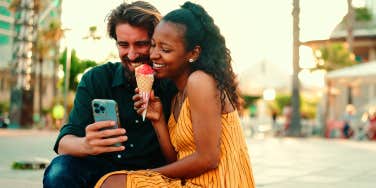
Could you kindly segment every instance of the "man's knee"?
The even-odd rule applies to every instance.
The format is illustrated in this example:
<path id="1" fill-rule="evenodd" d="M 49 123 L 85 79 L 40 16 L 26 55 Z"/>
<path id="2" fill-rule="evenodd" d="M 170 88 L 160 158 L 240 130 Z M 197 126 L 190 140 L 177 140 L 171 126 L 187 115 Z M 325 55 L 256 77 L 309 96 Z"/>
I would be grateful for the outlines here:
<path id="1" fill-rule="evenodd" d="M 66 181 L 70 179 L 74 174 L 74 170 L 72 167 L 76 165 L 72 164 L 75 160 L 74 157 L 66 155 L 59 155 L 52 160 L 50 164 L 47 168 L 44 173 L 44 177 L 43 182 L 46 185 L 50 185 L 55 184 L 62 181 Z"/>

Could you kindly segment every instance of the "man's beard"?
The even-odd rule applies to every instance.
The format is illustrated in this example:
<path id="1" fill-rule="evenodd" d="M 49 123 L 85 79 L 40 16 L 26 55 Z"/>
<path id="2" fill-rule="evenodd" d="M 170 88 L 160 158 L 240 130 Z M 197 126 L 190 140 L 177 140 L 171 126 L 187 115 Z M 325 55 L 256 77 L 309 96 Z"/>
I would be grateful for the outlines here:
<path id="1" fill-rule="evenodd" d="M 131 60 L 129 59 L 127 55 L 126 55 L 122 57 L 122 62 L 126 64 L 127 66 L 134 63 L 150 63 L 150 60 L 149 55 L 141 55 L 136 58 L 137 59 Z"/>
<path id="2" fill-rule="evenodd" d="M 136 81 L 134 72 L 129 69 L 129 66 L 132 66 L 132 64 L 143 64 L 141 63 L 151 64 L 151 62 L 149 56 L 150 55 L 141 55 L 136 58 L 137 59 L 131 60 L 127 57 L 126 55 L 122 57 L 122 63 L 125 69 L 125 77 L 128 82 L 132 87 L 136 87 Z"/>

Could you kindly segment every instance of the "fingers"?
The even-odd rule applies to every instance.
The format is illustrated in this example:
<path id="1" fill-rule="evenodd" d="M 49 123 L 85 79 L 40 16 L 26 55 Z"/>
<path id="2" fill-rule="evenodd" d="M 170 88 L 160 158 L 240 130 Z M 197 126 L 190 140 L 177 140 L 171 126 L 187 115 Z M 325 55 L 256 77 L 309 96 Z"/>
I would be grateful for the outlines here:
<path id="1" fill-rule="evenodd" d="M 160 98 L 157 96 L 155 96 L 155 93 L 153 89 L 150 94 L 150 101 L 156 102 L 160 102 Z"/>
<path id="2" fill-rule="evenodd" d="M 116 136 L 118 137 L 113 137 L 101 139 L 96 139 L 91 141 L 90 144 L 90 145 L 97 146 L 111 146 L 117 143 L 121 143 L 127 141 L 128 137 L 126 136 Z"/>
<path id="3" fill-rule="evenodd" d="M 137 114 L 140 114 L 141 115 L 145 109 L 146 108 L 142 107 L 136 110 Z"/>
<path id="4" fill-rule="evenodd" d="M 102 122 L 97 122 L 89 125 L 87 126 L 85 131 L 86 134 L 84 139 L 86 144 L 85 144 L 88 152 L 92 155 L 96 155 L 101 153 L 117 151 L 121 151 L 125 149 L 125 147 L 123 146 L 112 146 L 117 143 L 121 143 L 127 140 L 128 138 L 129 137 L 125 136 L 126 130 L 123 128 L 115 128 L 116 123 L 113 121 L 100 121 Z"/>
<path id="5" fill-rule="evenodd" d="M 142 98 L 141 100 L 134 102 L 134 108 L 135 110 L 139 109 L 143 107 L 145 103 L 146 102 L 142 101 Z"/>
<path id="6" fill-rule="evenodd" d="M 133 101 L 137 101 L 142 100 L 142 96 L 138 93 L 136 93 L 132 98 Z"/>
<path id="7" fill-rule="evenodd" d="M 111 128 L 117 124 L 113 121 L 99 121 L 101 122 L 96 122 L 87 126 L 86 128 L 86 132 L 93 131 L 97 131 L 101 129 L 107 128 Z"/>
<path id="8" fill-rule="evenodd" d="M 127 131 L 123 128 L 113 128 L 114 121 L 107 121 L 107 123 L 98 122 L 90 125 L 86 128 L 86 137 L 88 140 L 92 140 L 105 138 L 110 137 L 116 137 L 122 135 L 124 135 L 126 132 Z M 112 128 L 111 126 L 112 124 Z"/>
<path id="9" fill-rule="evenodd" d="M 98 147 L 93 147 L 92 150 L 91 155 L 97 155 L 102 153 L 115 152 L 121 151 L 125 149 L 125 147 L 123 146 L 100 146 Z"/>
<path id="10" fill-rule="evenodd" d="M 107 129 L 101 130 L 91 134 L 90 136 L 98 138 L 103 138 L 119 136 L 124 135 L 126 133 L 125 129 L 121 128 L 116 128 L 118 129 Z"/>

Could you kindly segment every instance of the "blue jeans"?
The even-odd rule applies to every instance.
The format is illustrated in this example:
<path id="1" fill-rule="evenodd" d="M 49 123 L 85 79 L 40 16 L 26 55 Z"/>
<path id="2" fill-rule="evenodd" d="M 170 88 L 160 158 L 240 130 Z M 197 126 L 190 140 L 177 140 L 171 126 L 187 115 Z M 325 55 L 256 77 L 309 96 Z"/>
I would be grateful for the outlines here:
<path id="1" fill-rule="evenodd" d="M 80 188 L 93 187 L 100 178 L 107 173 L 112 171 L 119 170 L 110 162 L 100 158 L 90 156 L 88 157 L 75 157 L 67 155 L 60 155 L 55 158 L 52 161 L 45 171 L 43 181 L 43 188 Z"/>

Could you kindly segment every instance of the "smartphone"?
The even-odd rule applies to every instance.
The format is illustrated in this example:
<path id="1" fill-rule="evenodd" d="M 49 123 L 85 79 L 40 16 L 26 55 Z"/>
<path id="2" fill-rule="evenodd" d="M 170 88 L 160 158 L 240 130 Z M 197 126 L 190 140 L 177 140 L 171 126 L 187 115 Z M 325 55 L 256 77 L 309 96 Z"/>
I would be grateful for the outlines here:
<path id="1" fill-rule="evenodd" d="M 110 120 L 115 122 L 115 124 L 114 126 L 109 128 L 104 128 L 107 129 L 115 129 L 119 127 L 120 127 L 120 123 L 119 119 L 118 108 L 116 101 L 109 99 L 93 99 L 92 102 L 93 115 L 94 119 L 95 122 L 106 121 Z M 121 146 L 121 143 L 116 143 L 115 146 Z"/>

